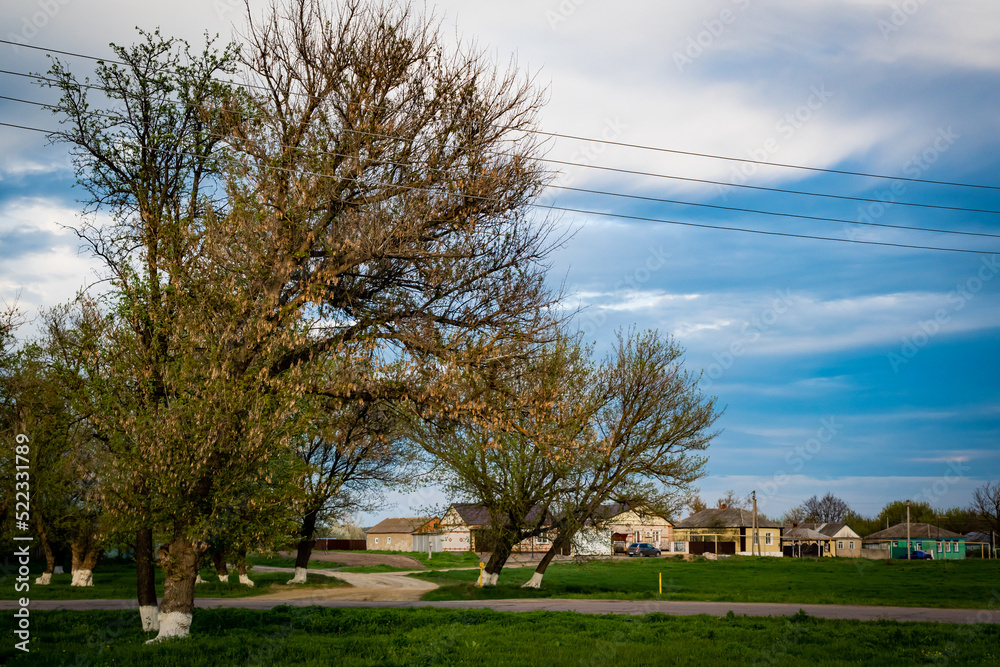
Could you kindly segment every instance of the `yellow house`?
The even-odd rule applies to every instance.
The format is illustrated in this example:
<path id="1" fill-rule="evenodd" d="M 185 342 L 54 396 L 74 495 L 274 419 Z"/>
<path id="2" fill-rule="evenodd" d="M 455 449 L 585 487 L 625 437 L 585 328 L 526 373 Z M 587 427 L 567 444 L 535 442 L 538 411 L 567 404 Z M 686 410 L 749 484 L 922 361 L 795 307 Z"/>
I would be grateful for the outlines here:
<path id="1" fill-rule="evenodd" d="M 713 553 L 718 554 L 751 555 L 752 548 L 756 552 L 753 542 L 754 513 L 740 508 L 705 509 L 674 525 L 673 535 L 678 547 L 683 545 L 685 552 L 696 554 Z M 757 522 L 758 541 L 760 554 L 766 556 L 782 556 L 781 544 L 782 530 L 781 526 L 758 515 Z"/>

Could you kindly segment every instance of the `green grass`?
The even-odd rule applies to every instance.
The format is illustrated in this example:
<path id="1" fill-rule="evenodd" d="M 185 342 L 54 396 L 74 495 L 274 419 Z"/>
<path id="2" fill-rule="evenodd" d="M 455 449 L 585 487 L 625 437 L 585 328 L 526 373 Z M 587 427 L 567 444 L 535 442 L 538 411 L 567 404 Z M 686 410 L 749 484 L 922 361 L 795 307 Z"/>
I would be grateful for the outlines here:
<path id="1" fill-rule="evenodd" d="M 349 552 L 363 554 L 379 554 L 408 556 L 418 561 L 429 569 L 437 569 L 463 567 L 477 567 L 480 561 L 478 554 L 471 552 L 436 552 L 429 559 L 426 552 L 373 551 L 365 551 L 363 552 Z"/>
<path id="2" fill-rule="evenodd" d="M 13 648 L 11 614 L 1 615 L 0 634 L 8 639 L 0 645 L 0 661 L 15 665 L 140 665 L 208 667 L 235 665 L 376 666 L 462 664 L 488 666 L 496 665 L 725 664 L 831 665 L 844 664 L 997 664 L 1000 660 L 1000 626 L 825 620 L 801 614 L 787 618 L 723 617 L 672 617 L 660 614 L 640 616 L 591 616 L 567 612 L 500 613 L 488 610 L 280 608 L 265 612 L 233 609 L 195 610 L 191 638 L 146 647 L 136 611 L 32 612 L 32 653 L 24 654 Z"/>
<path id="3" fill-rule="evenodd" d="M 134 563 L 116 562 L 99 563 L 93 574 L 94 587 L 71 587 L 72 574 L 52 575 L 52 584 L 45 586 L 34 585 L 34 581 L 44 568 L 40 565 L 32 568 L 30 591 L 26 594 L 15 591 L 13 585 L 0 586 L 0 600 L 15 600 L 25 595 L 33 600 L 132 599 L 136 598 L 136 572 Z M 201 598 L 234 598 L 256 596 L 280 590 L 291 576 L 287 573 L 258 573 L 251 570 L 249 575 L 256 585 L 252 588 L 240 584 L 235 570 L 230 572 L 228 584 L 219 582 L 213 568 L 203 568 L 201 574 L 208 583 L 196 586 L 196 597 Z M 347 585 L 321 574 L 309 574 L 306 583 L 295 587 L 323 587 Z M 163 573 L 158 567 L 156 571 L 157 597 L 163 597 Z"/>
<path id="4" fill-rule="evenodd" d="M 533 568 L 504 568 L 497 586 L 483 589 L 474 586 L 479 570 L 410 574 L 443 586 L 423 596 L 424 600 L 529 598 L 544 597 L 569 598 L 648 599 L 815 604 L 848 604 L 982 609 L 1000 602 L 1000 561 L 969 560 L 959 561 L 875 561 L 851 559 L 734 558 L 717 561 L 700 560 L 687 563 L 678 559 L 615 559 L 551 564 L 547 571 L 540 590 L 519 588 L 533 574 Z M 658 574 L 663 573 L 663 596 L 658 593 Z"/>

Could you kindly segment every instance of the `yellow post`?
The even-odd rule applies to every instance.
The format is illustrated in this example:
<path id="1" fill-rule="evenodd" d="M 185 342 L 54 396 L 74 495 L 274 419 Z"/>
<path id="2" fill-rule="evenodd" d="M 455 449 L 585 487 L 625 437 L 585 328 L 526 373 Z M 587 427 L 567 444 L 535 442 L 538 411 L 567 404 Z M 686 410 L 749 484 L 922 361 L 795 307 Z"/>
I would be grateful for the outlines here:
<path id="1" fill-rule="evenodd" d="M 659 593 L 662 597 L 662 573 L 663 572 L 659 573 Z"/>
<path id="2" fill-rule="evenodd" d="M 483 568 L 485 567 L 485 563 L 481 561 L 479 564 L 480 570 L 480 572 L 478 584 L 479 587 L 482 587 L 483 573 Z"/>

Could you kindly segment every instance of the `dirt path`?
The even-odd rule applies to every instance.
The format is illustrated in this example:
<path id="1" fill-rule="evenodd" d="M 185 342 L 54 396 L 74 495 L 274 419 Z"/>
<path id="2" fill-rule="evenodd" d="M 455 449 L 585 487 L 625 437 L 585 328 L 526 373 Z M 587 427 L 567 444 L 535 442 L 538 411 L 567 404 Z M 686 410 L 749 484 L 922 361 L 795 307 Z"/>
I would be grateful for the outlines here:
<path id="1" fill-rule="evenodd" d="M 423 564 L 411 557 L 403 555 L 366 553 L 334 551 L 314 551 L 310 557 L 311 561 L 342 563 L 346 566 L 354 566 L 385 565 L 410 568 L 417 570 L 425 569 Z M 279 555 L 291 558 L 296 558 L 295 552 L 279 552 Z M 258 565 L 255 569 L 261 569 Z"/>
<path id="2" fill-rule="evenodd" d="M 424 593 L 439 587 L 433 583 L 405 576 L 412 571 L 385 573 L 352 573 L 310 568 L 309 573 L 327 576 L 347 583 L 350 586 L 327 589 L 303 588 L 293 586 L 253 598 L 264 602 L 303 601 L 315 603 L 338 600 L 343 601 L 417 601 Z M 294 574 L 294 568 L 255 566 L 253 570 L 261 572 L 277 572 Z M 219 603 L 225 603 L 226 599 L 220 599 Z M 227 606 L 224 604 L 216 604 L 212 606 Z"/>

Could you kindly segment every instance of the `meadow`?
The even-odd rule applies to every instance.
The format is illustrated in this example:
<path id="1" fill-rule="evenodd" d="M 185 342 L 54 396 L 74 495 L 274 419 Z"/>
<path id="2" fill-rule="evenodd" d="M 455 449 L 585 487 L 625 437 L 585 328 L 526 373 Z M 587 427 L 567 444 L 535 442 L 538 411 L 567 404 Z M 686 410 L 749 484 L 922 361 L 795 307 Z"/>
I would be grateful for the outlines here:
<path id="1" fill-rule="evenodd" d="M 432 572 L 411 575 L 437 583 L 442 587 L 424 595 L 425 600 L 532 598 L 538 597 L 793 603 L 806 604 L 847 604 L 982 609 L 1000 605 L 1000 560 L 927 561 L 880 561 L 830 558 L 810 559 L 736 557 L 714 561 L 702 559 L 686 562 L 676 558 L 625 559 L 579 561 L 550 564 L 540 590 L 519 588 L 530 578 L 534 568 L 504 568 L 497 586 L 484 589 L 474 587 L 479 570 Z M 662 573 L 663 593 L 659 594 L 659 580 Z"/>
<path id="2" fill-rule="evenodd" d="M 0 649 L 0 662 L 16 665 L 141 665 L 211 667 L 234 665 L 372 666 L 419 665 L 586 665 L 671 663 L 781 665 L 904 664 L 997 664 L 1000 660 L 1000 626 L 824 620 L 801 613 L 785 618 L 644 615 L 640 616 L 591 616 L 568 612 L 501 613 L 489 610 L 292 608 L 280 607 L 267 612 L 232 609 L 196 609 L 190 638 L 146 647 L 136 611 L 80 612 L 58 611 L 33 613 L 32 653 L 20 653 L 7 641 Z M 0 634 L 10 638 L 12 618 L 5 613 L 0 621 Z"/>

